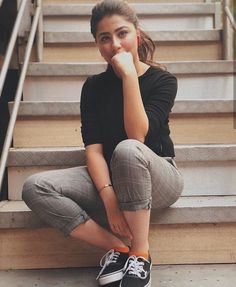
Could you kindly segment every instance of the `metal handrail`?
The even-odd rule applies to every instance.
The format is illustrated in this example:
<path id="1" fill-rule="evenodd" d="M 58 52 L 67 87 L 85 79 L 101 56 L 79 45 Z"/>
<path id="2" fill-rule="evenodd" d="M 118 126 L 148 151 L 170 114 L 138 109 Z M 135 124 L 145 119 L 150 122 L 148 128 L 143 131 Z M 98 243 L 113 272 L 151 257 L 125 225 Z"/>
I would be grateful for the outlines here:
<path id="1" fill-rule="evenodd" d="M 236 31 L 236 22 L 233 15 L 232 14 L 228 6 L 225 7 L 225 12 L 231 24 L 232 28 Z"/>
<path id="2" fill-rule="evenodd" d="M 10 148 L 14 129 L 20 104 L 23 87 L 29 63 L 30 57 L 37 28 L 38 24 L 41 14 L 41 1 L 37 1 L 36 8 L 30 32 L 28 42 L 26 47 L 25 56 L 20 77 L 19 82 L 17 88 L 14 104 L 9 123 L 1 156 L 0 165 L 0 193 L 1 189 L 4 175 Z M 11 38 L 15 38 L 18 33 L 20 21 L 20 17 L 17 18 L 14 29 L 14 34 Z M 18 15 L 18 17 L 20 12 L 21 19 L 22 17 L 27 0 L 22 0 L 20 9 Z M 11 43 L 11 47 L 14 47 L 13 39 Z"/>
<path id="3" fill-rule="evenodd" d="M 36 34 L 36 53 L 37 61 L 41 62 L 43 59 L 43 13 L 41 12 L 39 18 L 38 22 L 38 26 Z M 42 0 L 37 0 L 37 6 L 41 7 L 41 9 L 42 11 Z"/>
<path id="4" fill-rule="evenodd" d="M 232 1 L 230 0 L 223 0 L 222 8 L 223 10 L 223 31 L 222 35 L 223 43 L 223 59 L 226 60 L 233 60 L 234 56 L 233 44 L 234 28 L 235 27 L 232 28 L 231 26 L 234 26 L 235 22 L 234 18 L 229 8 L 232 4 Z"/>
<path id="5" fill-rule="evenodd" d="M 20 6 L 15 23 L 11 36 L 6 52 L 6 53 L 1 71 L 0 78 L 0 97 L 1 97 L 4 84 L 6 76 L 10 63 L 10 62 L 13 52 L 17 37 L 21 21 L 22 21 L 23 14 L 25 10 L 26 5 L 28 1 L 26 0 L 22 0 Z"/>

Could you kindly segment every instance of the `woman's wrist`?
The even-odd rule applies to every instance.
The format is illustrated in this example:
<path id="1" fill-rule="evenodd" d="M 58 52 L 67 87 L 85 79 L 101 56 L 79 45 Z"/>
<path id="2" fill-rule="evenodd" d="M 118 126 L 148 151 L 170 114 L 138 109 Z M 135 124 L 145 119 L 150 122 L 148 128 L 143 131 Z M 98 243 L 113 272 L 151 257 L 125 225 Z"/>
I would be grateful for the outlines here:
<path id="1" fill-rule="evenodd" d="M 108 183 L 104 185 L 98 190 L 99 192 L 100 194 L 101 192 L 101 191 L 105 190 L 104 189 L 112 187 L 112 184 L 110 183 Z"/>
<path id="2" fill-rule="evenodd" d="M 122 75 L 121 74 L 122 80 L 130 80 L 130 78 L 138 78 L 137 72 L 135 68 L 133 69 L 132 69 L 124 71 Z"/>
<path id="3" fill-rule="evenodd" d="M 116 200 L 116 196 L 112 186 L 111 186 L 107 188 L 102 190 L 99 194 L 100 194 L 100 196 L 105 204 L 107 201 L 109 204 L 109 200 L 112 200 L 114 197 Z"/>
<path id="4" fill-rule="evenodd" d="M 116 195 L 112 186 L 111 186 L 108 188 L 104 189 L 100 192 L 100 196 L 104 204 L 106 210 L 111 210 L 118 207 L 118 203 Z"/>

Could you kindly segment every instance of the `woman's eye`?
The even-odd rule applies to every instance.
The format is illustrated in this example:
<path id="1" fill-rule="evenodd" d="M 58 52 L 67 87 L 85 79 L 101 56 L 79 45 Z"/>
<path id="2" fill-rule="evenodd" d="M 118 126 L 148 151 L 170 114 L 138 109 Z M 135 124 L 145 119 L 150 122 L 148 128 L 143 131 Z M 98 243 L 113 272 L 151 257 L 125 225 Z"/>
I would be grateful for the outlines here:
<path id="1" fill-rule="evenodd" d="M 109 37 L 107 36 L 103 36 L 105 37 L 101 37 L 100 40 L 101 42 L 105 42 L 109 41 Z"/>
<path id="2" fill-rule="evenodd" d="M 126 31 L 121 31 L 119 34 L 120 37 L 125 37 L 126 36 L 128 32 Z"/>

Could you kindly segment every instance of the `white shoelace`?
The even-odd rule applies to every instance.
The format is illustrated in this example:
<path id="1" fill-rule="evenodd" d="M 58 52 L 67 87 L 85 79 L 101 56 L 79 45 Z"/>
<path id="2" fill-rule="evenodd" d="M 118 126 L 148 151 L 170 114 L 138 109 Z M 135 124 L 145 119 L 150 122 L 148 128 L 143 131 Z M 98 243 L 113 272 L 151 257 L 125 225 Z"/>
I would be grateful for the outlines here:
<path id="1" fill-rule="evenodd" d="M 146 260 L 142 257 L 130 256 L 126 263 L 124 267 L 124 269 L 126 269 L 125 273 L 126 273 L 138 276 L 141 279 L 146 279 L 148 274 L 148 272 L 143 269 L 144 265 L 144 262 L 142 261 L 138 261 L 139 258 L 142 258 L 142 260 Z"/>
<path id="2" fill-rule="evenodd" d="M 101 259 L 100 261 L 100 265 L 102 268 L 98 275 L 96 279 L 97 280 L 103 272 L 106 267 L 111 263 L 116 263 L 119 257 L 120 253 L 121 252 L 116 252 L 112 249 L 106 253 Z"/>

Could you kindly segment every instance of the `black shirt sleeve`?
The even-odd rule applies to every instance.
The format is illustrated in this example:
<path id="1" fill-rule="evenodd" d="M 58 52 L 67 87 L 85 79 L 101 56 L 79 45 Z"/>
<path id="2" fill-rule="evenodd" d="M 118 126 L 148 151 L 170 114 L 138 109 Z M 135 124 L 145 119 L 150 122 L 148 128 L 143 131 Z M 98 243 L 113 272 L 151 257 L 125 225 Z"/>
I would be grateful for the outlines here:
<path id="1" fill-rule="evenodd" d="M 167 72 L 163 72 L 160 76 L 153 79 L 152 86 L 149 95 L 147 99 L 144 103 L 145 110 L 147 114 L 149 121 L 149 129 L 147 134 L 145 138 L 145 144 L 149 145 L 149 143 L 155 142 L 157 137 L 160 137 L 160 131 L 168 122 L 169 114 L 174 104 L 175 99 L 177 91 L 177 81 L 176 77 L 171 74 Z"/>
<path id="2" fill-rule="evenodd" d="M 84 144 L 86 146 L 91 144 L 102 143 L 98 114 L 97 109 L 97 103 L 96 103 L 98 99 L 96 97 L 97 93 L 95 91 L 95 82 L 93 77 L 89 77 L 85 82 L 82 88 L 81 99 L 80 107 L 81 111 L 81 131 Z"/>

